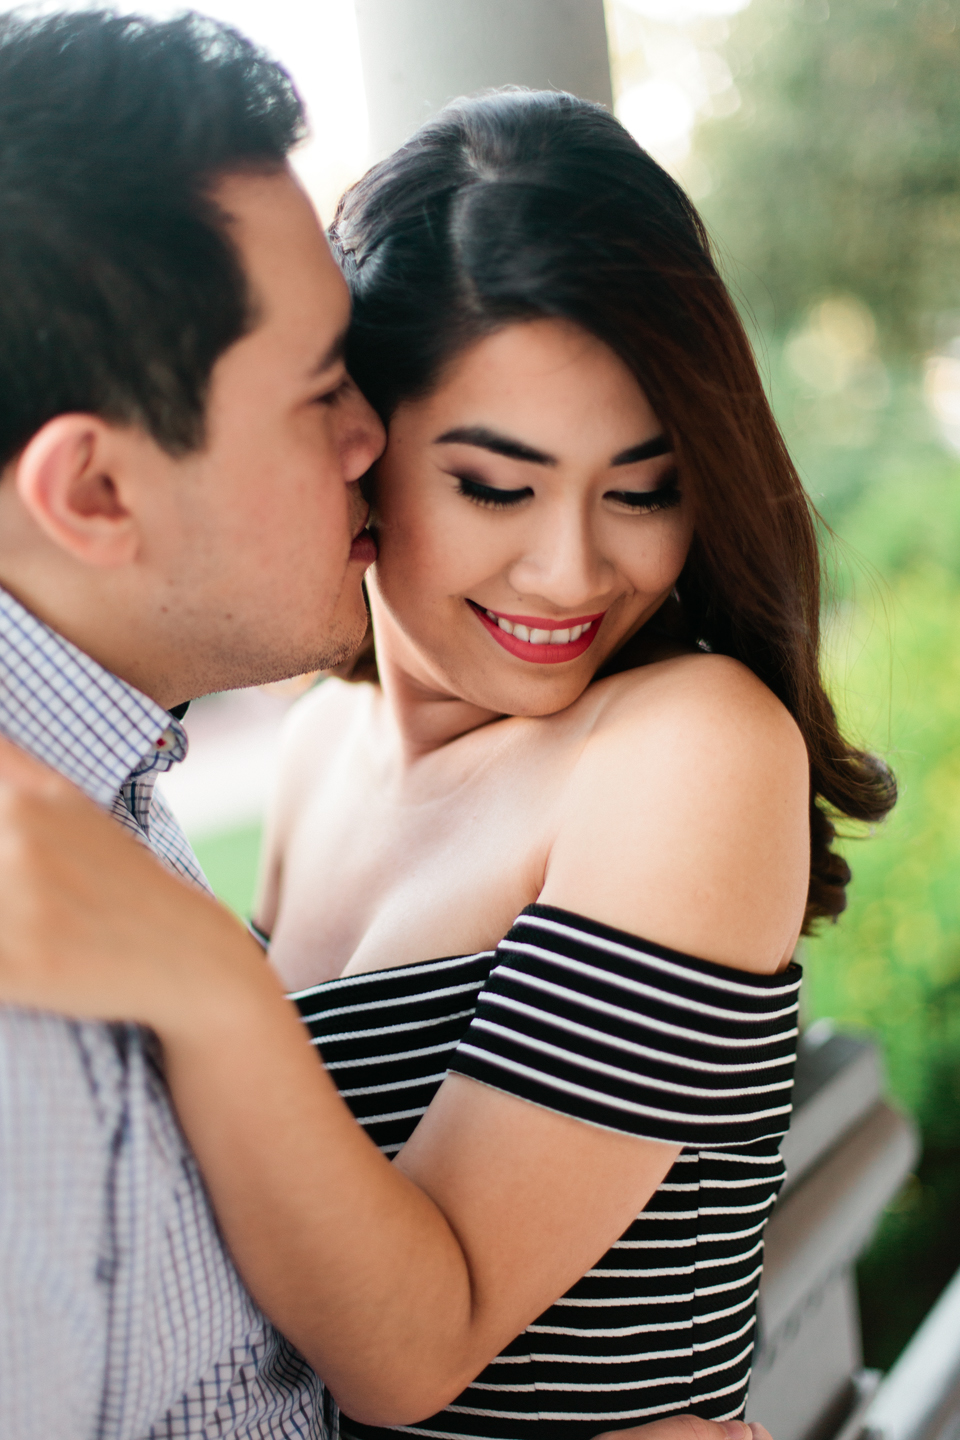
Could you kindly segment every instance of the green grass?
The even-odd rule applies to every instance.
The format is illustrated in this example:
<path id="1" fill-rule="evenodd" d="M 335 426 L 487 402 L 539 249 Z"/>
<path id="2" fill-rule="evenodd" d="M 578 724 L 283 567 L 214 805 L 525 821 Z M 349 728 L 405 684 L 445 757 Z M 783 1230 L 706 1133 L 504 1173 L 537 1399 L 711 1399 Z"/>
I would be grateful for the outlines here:
<path id="1" fill-rule="evenodd" d="M 198 840 L 194 845 L 195 852 L 214 891 L 221 900 L 243 918 L 248 919 L 251 914 L 255 888 L 262 830 L 260 825 L 256 824 Z"/>

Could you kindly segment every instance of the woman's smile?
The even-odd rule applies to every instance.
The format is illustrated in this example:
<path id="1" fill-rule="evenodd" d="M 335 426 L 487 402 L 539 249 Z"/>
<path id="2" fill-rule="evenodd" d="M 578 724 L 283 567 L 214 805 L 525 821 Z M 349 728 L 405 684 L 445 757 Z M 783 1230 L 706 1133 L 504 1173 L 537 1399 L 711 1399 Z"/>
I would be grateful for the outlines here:
<path id="1" fill-rule="evenodd" d="M 446 693 L 466 702 L 470 712 L 446 708 L 448 725 L 484 724 L 490 715 L 539 716 L 559 712 L 575 702 L 608 661 L 667 599 L 686 561 L 692 533 L 692 507 L 685 498 L 670 439 L 631 370 L 603 342 L 568 323 L 545 318 L 514 323 L 476 342 L 455 359 L 431 394 L 406 401 L 391 415 L 386 453 L 376 466 L 375 505 L 380 551 L 367 580 L 381 670 L 420 694 Z"/>
<path id="2" fill-rule="evenodd" d="M 560 628 L 545 617 L 509 615 L 493 611 L 468 599 L 467 603 L 490 634 L 508 652 L 528 662 L 539 664 L 555 664 L 571 661 L 584 654 L 594 640 L 606 612 L 570 619 Z"/>

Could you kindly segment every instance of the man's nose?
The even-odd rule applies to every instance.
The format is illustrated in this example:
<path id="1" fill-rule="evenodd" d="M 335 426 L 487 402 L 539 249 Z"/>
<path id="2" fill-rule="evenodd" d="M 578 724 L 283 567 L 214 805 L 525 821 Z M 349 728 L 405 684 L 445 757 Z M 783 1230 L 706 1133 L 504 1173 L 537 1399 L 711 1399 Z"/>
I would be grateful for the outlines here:
<path id="1" fill-rule="evenodd" d="M 340 451 L 344 478 L 348 483 L 360 479 L 383 452 L 386 442 L 386 433 L 383 424 L 373 408 L 359 390 L 353 387 L 341 420 Z"/>

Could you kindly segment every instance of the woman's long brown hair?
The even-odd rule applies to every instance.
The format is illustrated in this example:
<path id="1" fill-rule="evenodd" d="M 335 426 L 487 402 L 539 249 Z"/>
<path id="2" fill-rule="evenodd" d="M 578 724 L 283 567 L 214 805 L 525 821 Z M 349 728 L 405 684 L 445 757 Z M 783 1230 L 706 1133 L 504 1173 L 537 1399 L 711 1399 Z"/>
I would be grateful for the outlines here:
<path id="1" fill-rule="evenodd" d="M 820 674 L 821 571 L 814 514 L 772 415 L 742 323 L 715 266 L 702 222 L 687 196 L 606 111 L 574 97 L 550 92 L 504 91 L 449 106 L 347 193 L 338 210 L 331 237 L 354 296 L 354 322 L 347 346 L 350 370 L 386 420 L 401 400 L 429 393 L 452 358 L 480 338 L 512 322 L 544 315 L 571 320 L 607 343 L 633 371 L 673 444 L 681 480 L 694 505 L 695 537 L 677 588 L 685 636 L 701 648 L 740 659 L 777 695 L 794 717 L 808 746 L 811 778 L 811 875 L 805 926 L 843 910 L 850 868 L 832 849 L 837 816 L 874 823 L 896 802 L 895 779 L 882 761 L 844 740 Z"/>

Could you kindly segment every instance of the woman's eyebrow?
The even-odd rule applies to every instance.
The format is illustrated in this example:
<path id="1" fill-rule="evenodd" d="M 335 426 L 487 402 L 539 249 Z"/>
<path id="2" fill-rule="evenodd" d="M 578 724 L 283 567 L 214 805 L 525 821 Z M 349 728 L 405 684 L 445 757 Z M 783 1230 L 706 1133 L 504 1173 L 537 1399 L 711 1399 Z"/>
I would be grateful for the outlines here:
<path id="1" fill-rule="evenodd" d="M 669 439 L 661 434 L 633 447 L 619 453 L 610 462 L 613 467 L 629 465 L 670 453 L 672 449 Z"/>
<path id="2" fill-rule="evenodd" d="M 437 437 L 433 443 L 438 444 L 457 443 L 475 446 L 505 457 L 525 462 L 554 467 L 558 462 L 556 458 L 522 442 L 498 433 L 481 426 L 454 428 Z"/>

